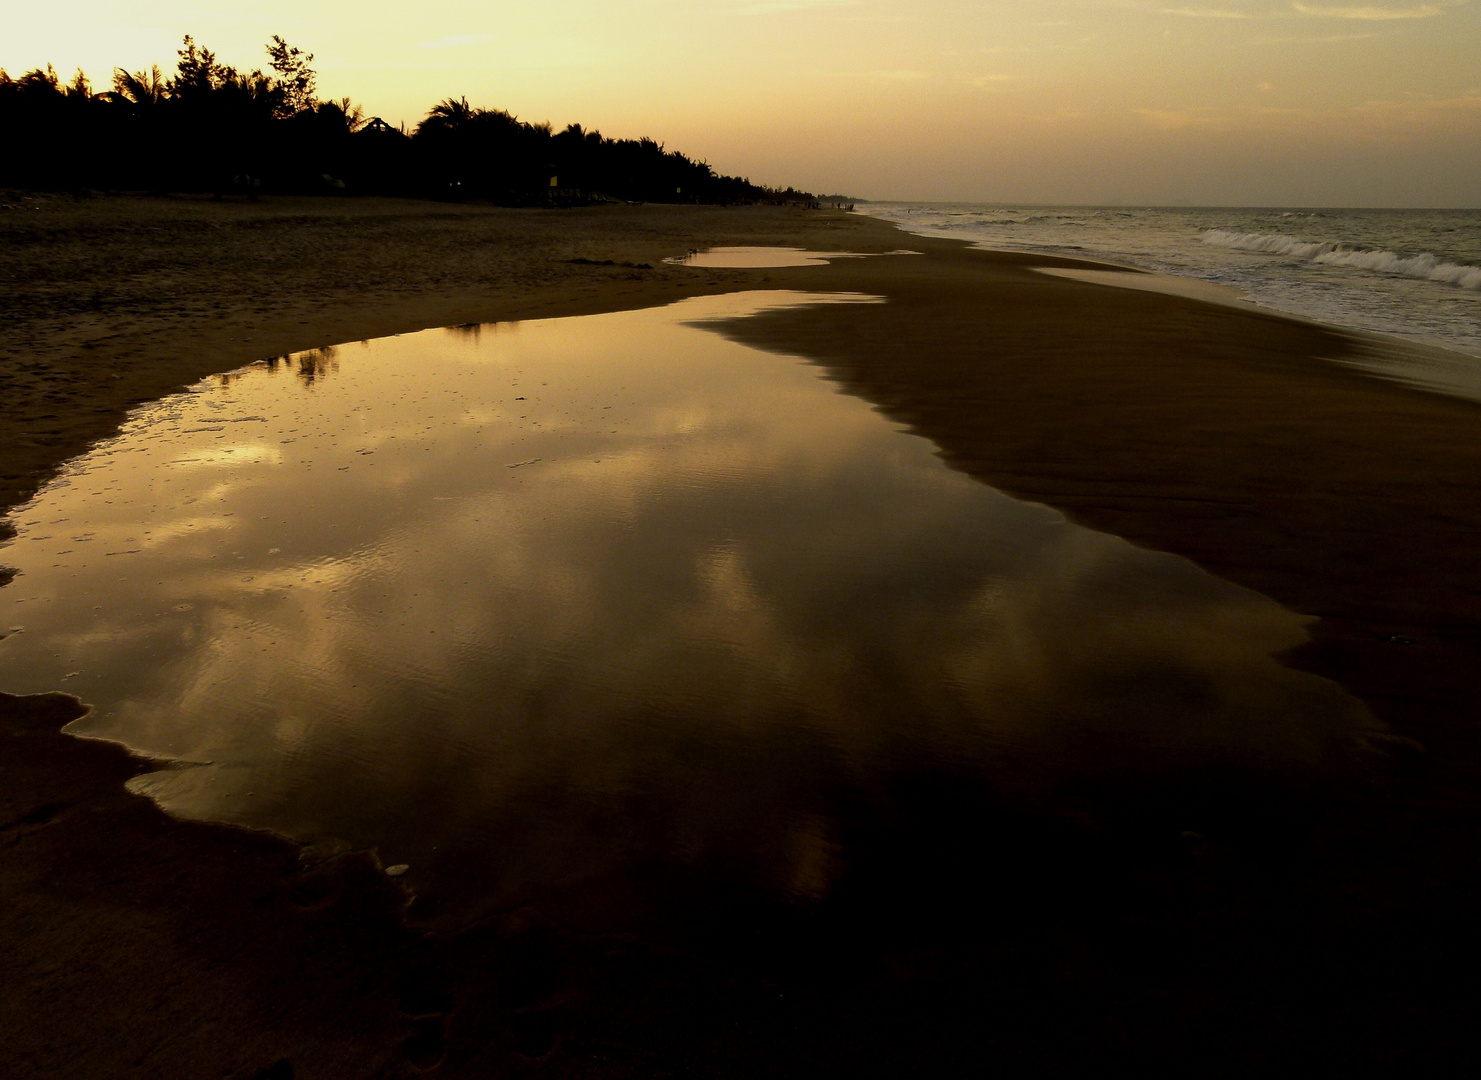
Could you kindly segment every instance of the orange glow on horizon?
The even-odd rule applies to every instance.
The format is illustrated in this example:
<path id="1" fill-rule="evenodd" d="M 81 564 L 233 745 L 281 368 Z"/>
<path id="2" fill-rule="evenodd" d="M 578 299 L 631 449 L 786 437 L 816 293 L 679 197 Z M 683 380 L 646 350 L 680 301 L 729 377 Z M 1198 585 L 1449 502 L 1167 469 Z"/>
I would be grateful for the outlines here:
<path id="1" fill-rule="evenodd" d="M 114 67 L 171 69 L 180 37 L 187 32 L 238 68 L 264 65 L 263 41 L 276 32 L 315 54 L 322 96 L 351 96 L 371 114 L 413 126 L 439 99 L 455 95 L 535 121 L 576 122 L 614 136 L 650 135 L 720 169 L 762 182 L 868 197 L 1005 201 L 1343 205 L 1481 205 L 1481 76 L 1473 55 L 1481 34 L 1481 4 L 1460 0 L 1382 0 L 1361 4 L 1220 0 L 1163 4 L 1129 0 L 946 0 L 927 9 L 897 0 L 516 0 L 494 5 L 428 0 L 412 8 L 379 0 L 309 4 L 264 0 L 249 11 L 210 0 L 147 0 L 126 6 L 94 0 L 66 0 L 8 15 L 0 62 L 13 75 L 52 62 L 65 77 L 79 67 L 104 87 Z"/>

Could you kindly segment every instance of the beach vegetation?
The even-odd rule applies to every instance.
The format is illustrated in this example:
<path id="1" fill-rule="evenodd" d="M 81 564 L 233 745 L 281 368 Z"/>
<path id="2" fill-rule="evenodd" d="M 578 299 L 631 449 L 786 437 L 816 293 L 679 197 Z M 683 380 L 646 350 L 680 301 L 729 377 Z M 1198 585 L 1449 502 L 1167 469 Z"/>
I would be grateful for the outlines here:
<path id="1" fill-rule="evenodd" d="M 550 124 L 524 121 L 506 111 L 474 106 L 464 97 L 449 97 L 433 106 L 413 130 L 368 116 L 351 99 L 319 100 L 312 55 L 275 34 L 266 45 L 267 69 L 239 70 L 187 34 L 178 50 L 174 74 L 167 77 L 157 64 L 144 71 L 115 70 L 111 87 L 97 92 L 81 71 L 65 83 L 51 65 L 13 77 L 0 69 L 0 128 L 8 152 L 0 157 L 0 185 L 21 189 L 143 191 L 257 196 L 267 193 L 378 194 L 532 205 L 616 200 L 658 202 L 815 202 L 805 191 L 767 189 L 728 175 L 650 138 L 612 139 L 573 123 L 556 132 Z"/>

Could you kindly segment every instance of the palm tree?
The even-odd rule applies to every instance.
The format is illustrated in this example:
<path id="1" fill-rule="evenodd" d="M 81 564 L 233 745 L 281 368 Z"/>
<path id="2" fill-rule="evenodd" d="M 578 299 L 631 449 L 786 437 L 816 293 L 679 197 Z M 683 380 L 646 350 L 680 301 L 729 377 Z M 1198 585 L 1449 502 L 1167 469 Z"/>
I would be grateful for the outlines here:
<path id="1" fill-rule="evenodd" d="M 360 129 L 366 122 L 362 107 L 354 102 L 348 97 L 343 97 L 337 101 L 329 101 L 318 104 L 315 111 L 317 115 L 342 125 L 345 130 L 352 133 Z"/>
<path id="2" fill-rule="evenodd" d="M 113 80 L 113 93 L 116 98 L 130 103 L 140 108 L 155 108 L 164 100 L 166 91 L 165 82 L 159 67 L 156 63 L 148 72 L 130 73 L 121 68 L 115 69 Z"/>
<path id="3" fill-rule="evenodd" d="M 417 132 L 456 131 L 472 120 L 476 112 L 469 104 L 465 96 L 459 99 L 447 98 L 433 107 L 425 118 L 418 126 Z"/>

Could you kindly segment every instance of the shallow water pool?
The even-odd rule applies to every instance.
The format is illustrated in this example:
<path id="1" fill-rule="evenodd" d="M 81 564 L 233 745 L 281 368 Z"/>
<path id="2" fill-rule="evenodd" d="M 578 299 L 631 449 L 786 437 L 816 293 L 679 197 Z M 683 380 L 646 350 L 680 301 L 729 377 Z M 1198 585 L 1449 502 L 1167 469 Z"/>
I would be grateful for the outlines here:
<path id="1" fill-rule="evenodd" d="M 17 694 L 64 689 L 94 706 L 71 730 L 174 761 L 134 784 L 176 814 L 270 829 L 310 842 L 375 847 L 428 912 L 460 918 L 527 903 L 596 911 L 704 879 L 800 905 L 819 904 L 847 878 L 885 831 L 908 848 L 959 827 L 951 847 L 978 859 L 974 821 L 910 810 L 919 795 L 949 789 L 1093 828 L 1110 792 L 1196 786 L 1202 776 L 1288 777 L 1326 768 L 1371 721 L 1336 685 L 1283 667 L 1271 655 L 1304 641 L 1303 619 L 1186 563 L 1071 524 L 1055 511 L 1011 499 L 943 465 L 930 442 L 905 432 L 799 359 L 752 350 L 714 332 L 710 324 L 793 304 L 870 302 L 870 298 L 766 292 L 701 298 L 639 312 L 430 331 L 255 364 L 146 407 L 12 515 L 19 534 L 0 556 L 20 573 L 0 594 L 0 689 Z M 1181 803 L 1157 827 L 1198 826 Z"/>
<path id="2" fill-rule="evenodd" d="M 768 246 L 746 246 L 742 247 L 718 247 L 700 251 L 691 251 L 687 255 L 667 260 L 673 263 L 700 268 L 756 269 L 798 267 L 826 265 L 832 259 L 879 257 L 877 254 L 840 251 L 811 251 L 799 248 Z M 915 254 L 913 252 L 901 250 L 884 253 L 890 255 Z"/>

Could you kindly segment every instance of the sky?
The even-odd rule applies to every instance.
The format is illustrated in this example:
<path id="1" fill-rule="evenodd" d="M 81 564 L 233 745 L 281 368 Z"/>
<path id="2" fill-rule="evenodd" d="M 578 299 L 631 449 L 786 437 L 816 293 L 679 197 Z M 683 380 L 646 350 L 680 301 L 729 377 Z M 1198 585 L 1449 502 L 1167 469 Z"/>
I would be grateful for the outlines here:
<path id="1" fill-rule="evenodd" d="M 1481 207 L 1481 0 L 664 0 L 253 0 L 54 0 L 41 4 L 5 0 L 0 66 L 15 74 L 50 62 L 65 76 L 80 68 L 102 86 L 116 67 L 173 69 L 175 49 L 186 32 L 239 68 L 266 65 L 263 43 L 274 33 L 315 54 L 322 97 L 350 96 L 371 114 L 413 126 L 437 100 L 453 96 L 561 127 L 574 121 L 612 136 L 650 136 L 726 172 L 764 183 L 877 199 L 1165 205 Z"/>

